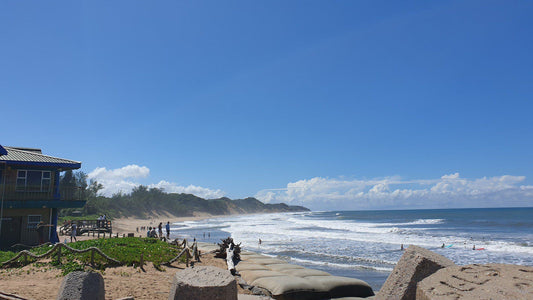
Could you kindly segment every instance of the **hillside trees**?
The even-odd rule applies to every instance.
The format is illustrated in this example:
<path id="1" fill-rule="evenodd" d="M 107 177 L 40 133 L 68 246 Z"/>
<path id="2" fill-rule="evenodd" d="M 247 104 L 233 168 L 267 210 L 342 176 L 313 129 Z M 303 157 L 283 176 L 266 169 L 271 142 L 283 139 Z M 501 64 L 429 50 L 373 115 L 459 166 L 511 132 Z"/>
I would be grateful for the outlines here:
<path id="1" fill-rule="evenodd" d="M 118 192 L 110 197 L 101 195 L 100 191 L 105 187 L 93 179 L 88 181 L 88 175 L 80 171 L 75 173 L 67 170 L 61 177 L 61 193 L 68 193 L 73 189 L 79 190 L 82 200 L 87 201 L 82 209 L 64 209 L 60 211 L 60 216 L 68 216 L 74 211 L 81 211 L 82 216 L 93 216 L 105 215 L 112 218 L 133 216 L 138 217 L 148 217 L 154 214 L 160 214 L 169 213 L 176 216 L 192 216 L 196 211 L 213 215 L 222 215 L 238 213 L 263 213 L 297 211 L 306 211 L 305 207 L 296 207 L 283 204 L 265 204 L 254 198 L 249 198 L 237 200 L 232 200 L 226 197 L 208 200 L 189 194 L 166 193 L 161 189 L 141 185 L 134 187 L 130 193 Z"/>

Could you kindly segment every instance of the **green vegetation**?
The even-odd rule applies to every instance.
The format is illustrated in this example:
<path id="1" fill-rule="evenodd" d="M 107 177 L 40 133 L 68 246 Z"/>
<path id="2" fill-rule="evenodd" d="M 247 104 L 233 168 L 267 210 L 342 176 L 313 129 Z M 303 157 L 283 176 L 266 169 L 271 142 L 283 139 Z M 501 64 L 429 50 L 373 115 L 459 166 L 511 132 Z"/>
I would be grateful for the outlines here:
<path id="1" fill-rule="evenodd" d="M 68 216 L 64 215 L 60 217 L 59 218 L 58 224 L 62 224 L 66 221 L 73 220 L 98 220 L 96 219 L 100 216 L 98 215 L 94 215 L 76 216 Z"/>
<path id="2" fill-rule="evenodd" d="M 165 242 L 152 238 L 141 238 L 131 237 L 124 238 L 96 239 L 71 243 L 67 244 L 72 248 L 80 250 L 95 247 L 99 249 L 108 256 L 119 261 L 124 266 L 139 266 L 141 252 L 145 263 L 151 262 L 157 270 L 161 270 L 160 266 L 178 255 L 181 250 Z M 75 253 L 63 248 L 61 255 L 61 263 L 57 263 L 57 256 L 54 254 L 49 263 L 36 262 L 41 266 L 53 266 L 61 269 L 64 275 L 77 270 L 101 270 L 114 265 L 98 254 L 94 254 L 94 265 L 90 266 L 91 258 L 90 252 L 84 253 Z M 17 253 L 9 251 L 0 251 L 0 262 L 4 262 L 16 256 Z M 45 245 L 31 249 L 31 252 L 37 255 L 41 255 L 50 250 L 49 246 Z M 23 266 L 24 262 L 23 258 L 19 258 L 17 262 L 9 264 L 10 267 L 18 267 Z M 29 258 L 28 263 L 35 262 L 37 259 Z"/>
<path id="3" fill-rule="evenodd" d="M 192 216 L 194 212 L 201 212 L 216 215 L 222 215 L 236 213 L 265 213 L 278 212 L 307 211 L 307 208 L 299 206 L 290 206 L 282 203 L 278 204 L 265 204 L 254 198 L 250 198 L 234 200 L 227 198 L 212 199 L 208 200 L 189 194 L 166 193 L 162 189 L 146 187 L 142 185 L 135 187 L 130 194 L 116 194 L 111 197 L 105 197 L 97 194 L 104 186 L 92 180 L 87 184 L 87 175 L 82 172 L 73 173 L 68 170 L 62 177 L 60 186 L 66 190 L 75 186 L 82 189 L 82 199 L 87 200 L 86 205 L 81 209 L 64 209 L 60 211 L 60 217 L 71 216 L 74 211 L 81 212 L 81 219 L 85 219 L 89 216 L 105 215 L 110 218 L 134 216 L 143 218 L 148 217 L 153 213 L 162 213 L 166 212 L 178 216 Z"/>

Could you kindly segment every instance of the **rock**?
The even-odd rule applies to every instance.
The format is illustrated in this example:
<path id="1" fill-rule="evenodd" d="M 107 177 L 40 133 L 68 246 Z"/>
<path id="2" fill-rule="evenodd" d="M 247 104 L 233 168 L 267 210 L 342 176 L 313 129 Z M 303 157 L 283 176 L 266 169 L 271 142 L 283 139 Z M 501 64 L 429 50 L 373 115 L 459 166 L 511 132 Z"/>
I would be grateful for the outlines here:
<path id="1" fill-rule="evenodd" d="M 237 282 L 241 288 L 245 289 L 250 290 L 252 289 L 252 285 L 251 287 L 243 278 L 239 276 L 237 280 Z"/>
<path id="2" fill-rule="evenodd" d="M 410 246 L 401 257 L 396 266 L 376 296 L 376 299 L 397 299 L 406 300 L 415 299 L 417 283 L 421 281 L 428 276 L 445 267 L 456 266 L 453 262 L 445 257 L 424 248 L 416 246 Z"/>
<path id="3" fill-rule="evenodd" d="M 430 300 L 444 299 L 533 299 L 533 267 L 515 265 L 497 264 L 489 264 L 485 265 L 478 265 L 456 266 L 442 269 L 421 281 L 418 285 L 416 293 L 416 299 Z"/>
<path id="4" fill-rule="evenodd" d="M 206 266 L 199 266 L 201 267 L 189 268 L 175 274 L 168 300 L 188 299 L 209 300 L 237 300 L 237 286 L 234 278 L 229 271 L 214 267 Z"/>
<path id="5" fill-rule="evenodd" d="M 253 286 L 255 287 L 252 287 L 251 291 L 253 295 L 266 296 L 270 296 L 270 293 L 265 289 L 259 287 Z"/>
<path id="6" fill-rule="evenodd" d="M 57 299 L 60 300 L 105 300 L 105 291 L 104 280 L 101 274 L 92 272 L 86 272 L 76 271 L 68 274 L 63 280 L 61 284 Z"/>
<path id="7" fill-rule="evenodd" d="M 238 300 L 274 300 L 274 299 L 268 296 L 254 295 L 239 294 L 238 296 Z"/>

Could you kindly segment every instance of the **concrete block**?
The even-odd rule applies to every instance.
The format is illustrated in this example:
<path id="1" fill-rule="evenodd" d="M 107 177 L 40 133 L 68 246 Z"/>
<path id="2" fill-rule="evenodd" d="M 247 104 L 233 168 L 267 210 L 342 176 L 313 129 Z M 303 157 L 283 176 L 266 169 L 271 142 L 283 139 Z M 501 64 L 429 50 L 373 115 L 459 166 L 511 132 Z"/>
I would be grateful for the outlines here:
<path id="1" fill-rule="evenodd" d="M 488 264 L 486 265 L 478 265 L 456 266 L 442 269 L 422 280 L 417 286 L 416 299 L 426 300 L 455 299 L 533 299 L 533 267 L 526 266 L 499 264 Z"/>
<path id="2" fill-rule="evenodd" d="M 171 300 L 186 299 L 209 300 L 237 300 L 237 286 L 236 281 L 229 271 L 227 270 L 209 266 L 199 266 L 201 267 L 188 268 L 177 273 L 174 278 L 168 299 Z"/>
<path id="3" fill-rule="evenodd" d="M 418 246 L 410 246 L 401 257 L 394 269 L 376 296 L 376 299 L 388 299 L 411 300 L 415 299 L 417 283 L 442 268 L 455 266 L 455 263 L 447 258 L 434 252 Z"/>
<path id="4" fill-rule="evenodd" d="M 105 300 L 105 289 L 104 280 L 101 274 L 92 272 L 86 272 L 76 271 L 68 274 L 62 281 L 58 295 L 56 300 Z"/>

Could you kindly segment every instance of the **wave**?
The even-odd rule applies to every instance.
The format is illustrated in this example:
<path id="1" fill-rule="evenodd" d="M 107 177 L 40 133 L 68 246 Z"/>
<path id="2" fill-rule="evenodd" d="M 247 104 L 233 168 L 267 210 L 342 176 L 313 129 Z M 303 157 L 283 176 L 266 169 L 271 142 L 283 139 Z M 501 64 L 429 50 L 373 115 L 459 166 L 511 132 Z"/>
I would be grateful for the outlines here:
<path id="1" fill-rule="evenodd" d="M 329 253 L 324 258 L 330 266 L 334 266 L 340 260 L 350 261 L 347 265 L 365 267 L 375 264 L 381 268 L 380 264 L 393 265 L 403 253 L 399 251 L 400 243 L 406 247 L 416 245 L 430 249 L 444 255 L 459 264 L 482 263 L 495 261 L 508 262 L 522 262 L 522 264 L 533 264 L 533 248 L 531 242 L 533 234 L 524 236 L 506 232 L 488 233 L 470 231 L 466 228 L 449 228 L 441 225 L 447 222 L 442 218 L 414 218 L 405 222 L 374 222 L 364 222 L 346 219 L 340 220 L 332 214 L 329 220 L 323 217 L 309 216 L 313 213 L 299 214 L 291 213 L 287 214 L 271 214 L 248 216 L 234 216 L 212 220 L 192 221 L 186 222 L 184 231 L 191 230 L 221 230 L 228 233 L 245 247 L 253 251 L 276 253 L 294 251 L 306 255 L 317 255 L 313 252 Z M 488 249 L 484 251 L 472 251 L 472 244 Z M 456 245 L 451 248 L 443 249 L 439 248 L 443 243 Z M 259 249 L 258 238 L 264 241 Z M 367 257 L 366 261 L 357 257 Z"/>
<path id="2" fill-rule="evenodd" d="M 398 223 L 396 224 L 403 225 L 415 225 L 434 224 L 441 224 L 445 222 L 445 220 L 443 219 L 420 219 L 410 222 L 402 223 Z"/>
<path id="3" fill-rule="evenodd" d="M 318 261 L 305 259 L 295 258 L 291 257 L 291 261 L 294 261 L 300 264 L 316 265 L 323 266 L 327 266 L 346 269 L 351 269 L 358 268 L 370 270 L 383 271 L 390 272 L 394 269 L 392 268 L 382 267 L 366 265 L 358 264 L 349 264 L 335 263 L 323 261 Z"/>

